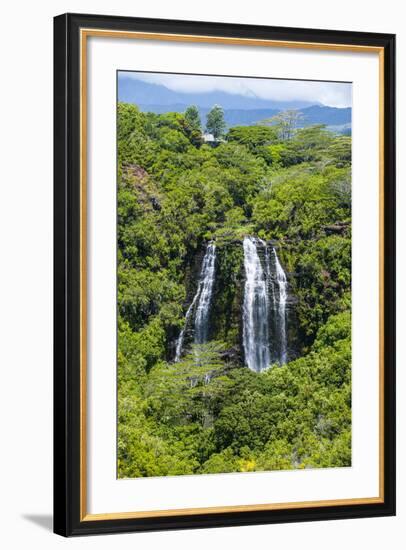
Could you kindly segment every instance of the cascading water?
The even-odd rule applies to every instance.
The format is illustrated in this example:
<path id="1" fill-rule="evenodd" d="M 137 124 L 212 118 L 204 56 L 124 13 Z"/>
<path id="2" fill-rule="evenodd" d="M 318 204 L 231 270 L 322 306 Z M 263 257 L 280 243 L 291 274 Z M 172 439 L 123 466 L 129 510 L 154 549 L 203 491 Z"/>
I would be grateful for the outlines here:
<path id="1" fill-rule="evenodd" d="M 260 240 L 264 247 L 265 251 L 265 264 L 266 272 L 267 288 L 268 304 L 271 298 L 272 304 L 270 305 L 274 306 L 276 298 L 275 297 L 275 290 L 273 280 L 271 265 L 271 260 L 268 246 L 264 241 Z M 269 298 L 269 291 L 271 295 Z"/>
<path id="2" fill-rule="evenodd" d="M 243 346 L 246 365 L 253 371 L 260 372 L 268 368 L 271 363 L 285 364 L 288 359 L 287 332 L 287 315 L 288 283 L 286 275 L 281 265 L 275 249 L 267 246 L 266 242 L 254 237 L 245 237 L 243 242 L 245 279 L 243 311 Z M 202 344 L 208 341 L 210 330 L 210 315 L 216 272 L 216 245 L 211 241 L 207 246 L 201 267 L 197 289 L 192 301 L 186 312 L 184 326 L 176 343 L 175 362 L 179 361 L 182 355 L 186 333 L 193 320 L 194 340 L 195 344 Z M 210 377 L 206 373 L 205 383 L 210 382 Z"/>
<path id="3" fill-rule="evenodd" d="M 288 295 L 287 290 L 288 283 L 286 275 L 280 263 L 275 249 L 273 249 L 275 264 L 275 275 L 279 290 L 277 310 L 278 314 L 278 319 L 280 355 L 279 361 L 282 365 L 287 362 L 287 344 L 286 321 L 286 303 Z"/>
<path id="4" fill-rule="evenodd" d="M 215 277 L 216 248 L 214 243 L 210 243 L 207 247 L 206 253 L 203 261 L 200 278 L 201 282 L 201 288 L 200 295 L 195 315 L 195 335 L 194 339 L 195 343 L 201 344 L 207 341 L 209 330 L 210 307 Z"/>
<path id="5" fill-rule="evenodd" d="M 249 237 L 245 237 L 243 243 L 244 254 L 245 282 L 243 312 L 243 344 L 246 364 L 253 371 L 260 372 L 269 367 L 270 362 L 269 339 L 269 335 L 268 296 L 266 279 L 258 253 L 256 239 Z"/>
<path id="6" fill-rule="evenodd" d="M 193 300 L 188 309 L 185 316 L 185 321 L 183 329 L 181 331 L 176 344 L 175 358 L 175 362 L 179 361 L 182 353 L 185 334 L 188 324 L 189 319 L 192 313 L 197 300 L 199 295 L 200 290 L 198 286 L 198 289 L 193 299 Z"/>
<path id="7" fill-rule="evenodd" d="M 175 362 L 179 361 L 183 350 L 183 346 L 186 330 L 188 326 L 190 318 L 195 311 L 194 320 L 194 324 L 195 334 L 194 339 L 195 343 L 203 343 L 207 341 L 209 329 L 209 325 L 210 307 L 215 277 L 216 247 L 214 243 L 209 243 L 207 247 L 203 261 L 196 293 L 186 313 L 184 326 L 180 334 L 176 344 Z M 198 304 L 196 309 L 196 303 Z"/>

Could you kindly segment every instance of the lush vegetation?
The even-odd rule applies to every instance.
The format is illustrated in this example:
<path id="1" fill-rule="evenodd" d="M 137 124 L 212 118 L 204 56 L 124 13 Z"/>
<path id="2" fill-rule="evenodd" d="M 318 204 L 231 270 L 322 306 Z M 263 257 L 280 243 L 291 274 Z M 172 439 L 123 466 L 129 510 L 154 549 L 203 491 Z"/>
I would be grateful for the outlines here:
<path id="1" fill-rule="evenodd" d="M 351 263 L 351 137 L 332 134 L 321 125 L 295 130 L 288 114 L 263 125 L 230 128 L 226 135 L 220 107 L 207 119 L 211 131 L 219 140 L 212 145 L 204 144 L 197 109 L 190 107 L 184 115 L 141 113 L 134 104 L 118 104 L 118 400 L 118 472 L 120 477 L 152 476 L 319 467 L 347 466 L 351 464 L 351 330 L 350 305 Z M 247 233 L 275 243 L 297 302 L 295 309 L 297 349 L 296 359 L 283 366 L 275 366 L 258 375 L 242 363 L 240 318 L 243 276 L 241 240 Z M 218 246 L 218 275 L 216 283 L 211 339 L 206 345 L 192 346 L 180 362 L 174 364 L 174 344 L 184 322 L 185 311 L 196 288 L 196 279 L 206 242 L 214 238 Z"/>

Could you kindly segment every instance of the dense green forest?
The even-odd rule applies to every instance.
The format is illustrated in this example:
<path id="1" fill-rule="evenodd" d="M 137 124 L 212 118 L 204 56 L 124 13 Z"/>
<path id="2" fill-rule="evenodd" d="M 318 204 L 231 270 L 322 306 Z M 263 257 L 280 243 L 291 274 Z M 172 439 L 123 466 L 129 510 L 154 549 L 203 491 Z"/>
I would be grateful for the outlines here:
<path id="1" fill-rule="evenodd" d="M 134 104 L 118 103 L 118 477 L 130 477 L 347 466 L 351 464 L 351 137 L 333 134 L 320 125 L 295 130 L 290 114 L 252 126 L 225 128 L 217 111 L 208 122 L 217 141 L 208 145 L 203 141 L 199 117 L 194 107 L 180 113 L 157 114 L 140 112 Z M 245 367 L 241 349 L 241 309 L 244 277 L 242 239 L 250 234 L 274 245 L 287 276 L 292 297 L 292 356 L 286 364 L 275 364 L 259 374 Z M 185 314 L 195 292 L 198 273 L 207 242 L 215 242 L 218 250 L 210 340 L 200 345 L 189 340 L 180 361 L 174 362 L 176 340 L 185 323 Z"/>

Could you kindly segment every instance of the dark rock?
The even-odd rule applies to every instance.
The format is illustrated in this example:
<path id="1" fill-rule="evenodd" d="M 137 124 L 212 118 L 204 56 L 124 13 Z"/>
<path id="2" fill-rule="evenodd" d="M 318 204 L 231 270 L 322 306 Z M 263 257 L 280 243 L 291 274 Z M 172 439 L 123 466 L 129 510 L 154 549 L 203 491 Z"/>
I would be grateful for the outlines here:
<path id="1" fill-rule="evenodd" d="M 151 198 L 151 203 L 154 210 L 159 211 L 160 211 L 162 207 L 161 206 L 158 200 L 154 197 Z"/>

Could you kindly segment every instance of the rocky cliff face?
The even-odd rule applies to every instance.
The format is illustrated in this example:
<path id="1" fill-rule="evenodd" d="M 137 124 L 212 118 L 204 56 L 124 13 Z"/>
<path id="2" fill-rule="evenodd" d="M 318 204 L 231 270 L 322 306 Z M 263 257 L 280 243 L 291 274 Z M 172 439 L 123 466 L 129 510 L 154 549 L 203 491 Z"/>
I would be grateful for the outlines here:
<path id="1" fill-rule="evenodd" d="M 207 340 L 218 340 L 226 343 L 227 347 L 225 354 L 234 364 L 246 364 L 243 338 L 244 334 L 243 318 L 244 298 L 246 291 L 246 273 L 243 243 L 240 239 L 229 242 L 216 244 L 215 273 L 208 317 Z M 266 280 L 268 306 L 266 320 L 269 336 L 269 351 L 270 363 L 283 363 L 295 358 L 300 354 L 302 345 L 298 327 L 296 311 L 297 300 L 294 295 L 294 284 L 288 271 L 286 275 L 284 303 L 281 310 L 281 283 L 278 279 L 277 265 L 275 260 L 277 256 L 273 244 L 264 242 L 259 239 L 258 254 Z M 206 243 L 194 257 L 186 273 L 187 301 L 185 308 L 197 309 L 199 301 L 199 279 L 205 259 Z M 191 311 L 189 320 L 185 323 L 182 346 L 186 349 L 195 341 L 195 323 L 196 313 Z M 255 308 L 255 296 L 252 303 Z M 278 260 L 280 270 L 281 265 Z"/>

